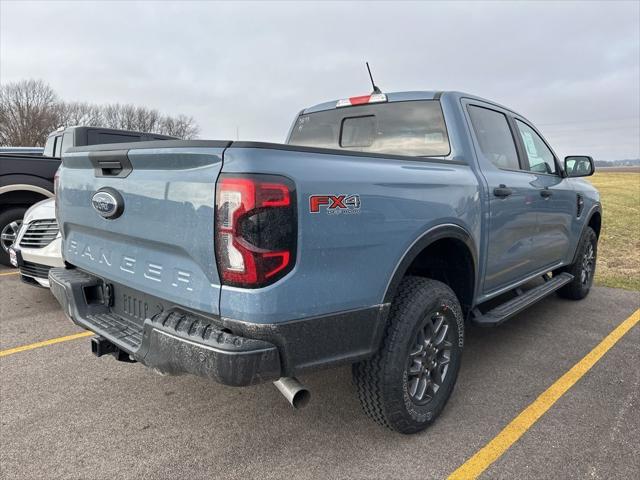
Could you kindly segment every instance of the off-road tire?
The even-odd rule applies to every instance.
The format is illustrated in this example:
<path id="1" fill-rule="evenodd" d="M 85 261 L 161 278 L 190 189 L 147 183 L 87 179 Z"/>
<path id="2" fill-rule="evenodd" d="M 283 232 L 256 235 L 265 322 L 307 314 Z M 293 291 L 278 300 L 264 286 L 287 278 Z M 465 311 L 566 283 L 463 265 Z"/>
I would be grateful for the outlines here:
<path id="1" fill-rule="evenodd" d="M 448 286 L 438 281 L 419 277 L 406 277 L 401 283 L 391 307 L 388 322 L 380 349 L 372 358 L 353 365 L 352 370 L 353 378 L 363 410 L 367 415 L 379 424 L 404 434 L 419 433 L 431 424 L 443 409 L 452 391 L 459 371 L 464 340 L 464 317 L 457 297 Z M 418 338 L 418 334 L 431 316 L 441 312 L 446 316 L 448 328 L 446 338 L 450 351 L 449 366 L 441 386 L 425 404 L 416 404 L 410 392 L 408 365 L 412 361 L 409 356 Z"/>
<path id="2" fill-rule="evenodd" d="M 581 300 L 587 296 L 592 285 L 596 267 L 598 238 L 595 232 L 591 227 L 587 226 L 584 231 L 579 243 L 575 262 L 567 267 L 563 267 L 560 271 L 569 273 L 574 276 L 573 280 L 562 287 L 557 291 L 558 295 L 564 298 L 575 300 Z M 592 265 L 585 283 L 583 276 L 586 258 L 589 254 L 589 249 L 590 245 L 592 249 Z"/>
<path id="3" fill-rule="evenodd" d="M 0 212 L 0 232 L 4 231 L 6 226 L 13 222 L 17 220 L 22 220 L 27 209 L 23 207 L 14 207 Z M 9 260 L 9 254 L 0 245 L 0 264 L 11 267 Z"/>

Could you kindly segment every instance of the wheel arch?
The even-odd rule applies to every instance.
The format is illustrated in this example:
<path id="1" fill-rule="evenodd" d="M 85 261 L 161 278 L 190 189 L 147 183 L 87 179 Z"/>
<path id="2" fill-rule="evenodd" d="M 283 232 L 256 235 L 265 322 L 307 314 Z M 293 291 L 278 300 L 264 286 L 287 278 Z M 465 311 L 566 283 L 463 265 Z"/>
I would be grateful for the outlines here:
<path id="1" fill-rule="evenodd" d="M 433 258 L 433 254 L 452 249 L 461 255 L 454 258 L 458 261 L 449 268 L 447 263 L 447 271 L 455 273 L 454 277 L 445 278 L 437 276 L 433 279 L 442 281 L 451 287 L 458 297 L 465 313 L 473 306 L 477 287 L 478 263 L 476 246 L 472 236 L 465 228 L 455 224 L 443 224 L 431 228 L 418 237 L 403 255 L 387 285 L 383 301 L 385 303 L 390 303 L 394 298 L 401 281 L 408 274 L 420 274 L 420 272 L 427 272 L 434 264 L 429 265 L 429 260 Z"/>
<path id="2" fill-rule="evenodd" d="M 601 232 L 602 213 L 600 204 L 595 204 L 591 209 L 585 217 L 587 219 L 584 223 L 580 232 L 580 237 L 578 237 L 575 247 L 574 253 L 571 260 L 571 264 L 575 263 L 577 259 L 580 241 L 583 237 L 585 231 L 587 227 L 591 227 L 595 232 L 598 240 Z"/>
<path id="3" fill-rule="evenodd" d="M 14 184 L 0 187 L 0 203 L 2 206 L 0 212 L 13 207 L 23 206 L 28 207 L 40 201 L 54 196 L 51 190 L 38 185 L 22 184 Z"/>
<path id="4" fill-rule="evenodd" d="M 601 210 L 598 206 L 598 208 L 594 208 L 594 210 L 591 214 L 587 223 L 587 225 L 591 227 L 595 232 L 597 237 L 599 238 L 601 230 L 601 226 L 602 218 Z"/>

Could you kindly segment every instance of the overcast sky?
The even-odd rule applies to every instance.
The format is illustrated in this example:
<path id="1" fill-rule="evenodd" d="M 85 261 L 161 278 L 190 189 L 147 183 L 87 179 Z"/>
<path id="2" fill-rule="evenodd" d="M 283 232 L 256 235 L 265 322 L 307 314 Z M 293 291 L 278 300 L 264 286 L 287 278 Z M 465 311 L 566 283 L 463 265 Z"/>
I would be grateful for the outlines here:
<path id="1" fill-rule="evenodd" d="M 591 154 L 597 159 L 640 158 L 640 1 L 448 3 L 313 3 L 115 2 L 16 2 L 0 0 L 0 80 L 4 82 L 36 77 L 49 83 L 65 101 L 136 103 L 173 115 L 183 113 L 194 117 L 201 129 L 201 139 L 235 139 L 237 127 L 242 140 L 283 141 L 294 115 L 305 106 L 371 91 L 363 61 L 368 60 L 382 91 L 425 90 L 460 90 L 486 97 L 513 108 L 534 122 L 551 142 L 558 154 Z"/>

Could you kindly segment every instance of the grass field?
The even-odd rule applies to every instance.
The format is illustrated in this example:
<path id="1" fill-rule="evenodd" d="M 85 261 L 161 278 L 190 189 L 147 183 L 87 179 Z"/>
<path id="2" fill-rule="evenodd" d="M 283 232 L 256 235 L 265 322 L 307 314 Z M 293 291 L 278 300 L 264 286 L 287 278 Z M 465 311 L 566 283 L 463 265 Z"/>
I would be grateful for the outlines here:
<path id="1" fill-rule="evenodd" d="M 603 209 L 603 224 L 599 244 L 596 276 L 595 281 L 599 285 L 636 290 L 640 290 L 640 173 L 636 171 L 624 172 L 609 172 L 597 171 L 594 176 L 588 178 L 595 187 L 600 190 Z"/>

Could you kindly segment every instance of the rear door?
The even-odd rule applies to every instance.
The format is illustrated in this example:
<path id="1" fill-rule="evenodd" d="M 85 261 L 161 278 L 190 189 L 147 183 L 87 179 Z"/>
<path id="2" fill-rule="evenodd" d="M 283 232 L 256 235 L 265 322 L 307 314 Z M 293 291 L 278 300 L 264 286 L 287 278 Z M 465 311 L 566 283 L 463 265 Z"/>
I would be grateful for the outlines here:
<path id="1" fill-rule="evenodd" d="M 535 203 L 539 194 L 534 183 L 536 176 L 525 170 L 523 160 L 517 146 L 515 133 L 506 111 L 494 106 L 473 101 L 465 103 L 474 139 L 477 156 L 488 187 L 489 218 L 486 242 L 484 293 L 489 293 L 519 280 L 534 271 L 536 267 L 531 255 L 533 242 L 537 229 L 537 213 L 535 209 Z"/>
<path id="2" fill-rule="evenodd" d="M 220 284 L 214 255 L 214 224 L 215 184 L 222 165 L 222 153 L 227 143 L 195 141 L 160 141 L 132 144 L 119 144 L 75 148 L 63 155 L 63 167 L 60 172 L 58 196 L 58 219 L 64 236 L 63 257 L 70 264 L 115 283 L 180 305 L 215 314 L 219 314 L 219 298 Z M 112 211 L 113 198 L 118 207 Z"/>

